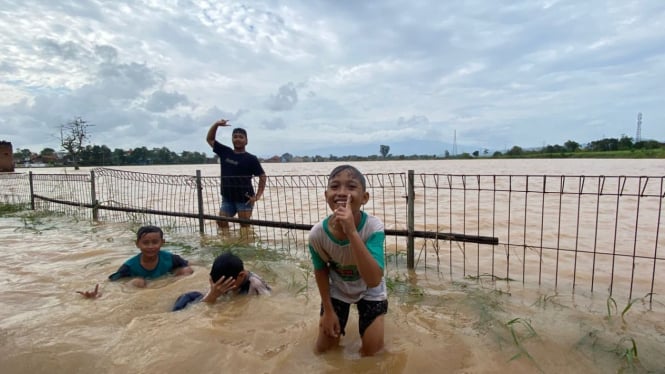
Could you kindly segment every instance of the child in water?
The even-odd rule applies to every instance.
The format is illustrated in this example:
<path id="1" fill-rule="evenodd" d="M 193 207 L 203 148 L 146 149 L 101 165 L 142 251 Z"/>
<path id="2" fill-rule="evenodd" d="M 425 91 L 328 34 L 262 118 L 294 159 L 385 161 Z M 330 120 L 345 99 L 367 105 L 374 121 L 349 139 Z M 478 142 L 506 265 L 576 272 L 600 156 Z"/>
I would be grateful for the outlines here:
<path id="1" fill-rule="evenodd" d="M 114 281 L 124 278 L 130 277 L 134 278 L 129 282 L 136 287 L 143 288 L 147 285 L 147 280 L 157 278 L 171 273 L 177 276 L 193 274 L 193 270 L 185 259 L 176 254 L 161 250 L 162 245 L 165 243 L 163 230 L 156 226 L 149 225 L 140 227 L 137 231 L 135 245 L 140 251 L 140 253 L 129 259 L 114 273 L 109 276 L 109 280 Z M 86 298 L 96 298 L 101 296 L 98 283 L 93 291 L 76 291 Z"/>
<path id="2" fill-rule="evenodd" d="M 347 323 L 351 304 L 356 304 L 359 316 L 359 331 L 362 342 L 360 354 L 364 356 L 374 355 L 384 347 L 384 317 L 388 309 L 387 292 L 383 274 L 384 264 L 384 242 L 385 238 L 384 225 L 379 219 L 360 210 L 369 199 L 364 176 L 359 170 L 350 165 L 342 165 L 337 167 L 330 173 L 325 194 L 326 201 L 333 213 L 312 227 L 309 236 L 309 248 L 314 268 L 315 278 L 321 299 L 319 330 L 316 345 L 316 353 L 323 353 L 338 345 Z"/>
<path id="3" fill-rule="evenodd" d="M 133 277 L 131 283 L 137 287 L 145 287 L 148 279 L 153 279 L 171 273 L 177 276 L 182 275 L 191 275 L 193 271 L 188 262 L 178 255 L 165 251 L 161 250 L 162 245 L 165 243 L 163 230 L 156 226 L 142 226 L 137 232 L 136 246 L 140 249 L 140 253 L 126 261 L 117 271 L 108 277 L 112 281 L 127 277 Z"/>
<path id="4" fill-rule="evenodd" d="M 209 290 L 205 295 L 197 291 L 188 292 L 180 296 L 176 301 L 171 311 L 177 311 L 183 309 L 191 303 L 202 301 L 210 304 L 214 304 L 218 298 L 230 292 L 236 295 L 266 295 L 270 294 L 271 288 L 255 273 L 245 270 L 243 262 L 239 257 L 230 252 L 226 252 L 216 257 L 212 266 L 210 273 L 209 281 L 210 285 Z"/>

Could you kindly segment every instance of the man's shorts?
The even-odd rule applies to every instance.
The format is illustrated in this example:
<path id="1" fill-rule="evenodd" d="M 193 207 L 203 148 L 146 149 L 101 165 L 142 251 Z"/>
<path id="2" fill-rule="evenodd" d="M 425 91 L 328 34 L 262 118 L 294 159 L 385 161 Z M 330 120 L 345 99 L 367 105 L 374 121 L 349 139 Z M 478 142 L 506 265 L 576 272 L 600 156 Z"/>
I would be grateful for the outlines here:
<path id="1" fill-rule="evenodd" d="M 220 207 L 220 211 L 227 217 L 231 217 L 235 216 L 238 212 L 243 211 L 252 211 L 253 207 L 253 203 L 241 202 L 233 202 L 223 198 L 222 203 Z"/>
<path id="2" fill-rule="evenodd" d="M 363 336 L 365 331 L 377 317 L 387 313 L 388 309 L 388 300 L 378 301 L 370 301 L 362 299 L 356 303 L 359 316 L 359 332 L 361 337 Z M 345 327 L 348 321 L 349 312 L 350 308 L 350 304 L 331 297 L 332 304 L 340 323 L 341 335 L 345 335 Z M 323 307 L 321 307 L 320 315 L 323 315 Z"/>

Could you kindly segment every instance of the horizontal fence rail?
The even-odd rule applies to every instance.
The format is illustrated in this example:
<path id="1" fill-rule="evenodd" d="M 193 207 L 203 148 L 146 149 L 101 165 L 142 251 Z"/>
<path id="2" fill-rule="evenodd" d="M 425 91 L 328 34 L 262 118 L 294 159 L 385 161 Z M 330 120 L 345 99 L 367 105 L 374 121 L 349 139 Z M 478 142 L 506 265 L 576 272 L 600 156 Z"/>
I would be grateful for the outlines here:
<path id="1" fill-rule="evenodd" d="M 493 175 L 413 174 L 409 173 L 367 174 L 367 189 L 371 197 L 364 210 L 384 221 L 386 234 L 386 265 L 398 268 L 402 266 L 436 272 L 444 277 L 477 279 L 483 277 L 526 284 L 551 285 L 556 289 L 600 291 L 632 298 L 636 296 L 647 297 L 651 306 L 654 295 L 665 295 L 662 215 L 665 196 L 664 177 L 634 176 Z M 11 204 L 30 204 L 32 209 L 53 211 L 102 221 L 152 223 L 174 230 L 199 231 L 206 234 L 217 234 L 216 220 L 225 220 L 231 223 L 232 232 L 238 232 L 239 223 L 251 223 L 254 237 L 264 245 L 291 253 L 306 254 L 308 229 L 330 213 L 323 198 L 328 176 L 320 175 L 295 175 L 269 176 L 263 198 L 256 203 L 252 220 L 217 217 L 223 178 L 182 175 L 162 175 L 98 168 L 87 174 L 32 174 L 10 173 L 0 174 L 1 202 Z"/>

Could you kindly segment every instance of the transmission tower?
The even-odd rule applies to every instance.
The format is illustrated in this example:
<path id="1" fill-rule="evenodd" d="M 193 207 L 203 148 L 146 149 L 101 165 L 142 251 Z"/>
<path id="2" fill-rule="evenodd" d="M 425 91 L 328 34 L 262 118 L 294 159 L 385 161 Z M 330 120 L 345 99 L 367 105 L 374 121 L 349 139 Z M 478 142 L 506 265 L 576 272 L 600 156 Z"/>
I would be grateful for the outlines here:
<path id="1" fill-rule="evenodd" d="M 635 142 L 639 142 L 642 140 L 641 137 L 641 132 L 642 118 L 642 114 L 640 111 L 637 115 L 637 124 L 636 137 Z"/>

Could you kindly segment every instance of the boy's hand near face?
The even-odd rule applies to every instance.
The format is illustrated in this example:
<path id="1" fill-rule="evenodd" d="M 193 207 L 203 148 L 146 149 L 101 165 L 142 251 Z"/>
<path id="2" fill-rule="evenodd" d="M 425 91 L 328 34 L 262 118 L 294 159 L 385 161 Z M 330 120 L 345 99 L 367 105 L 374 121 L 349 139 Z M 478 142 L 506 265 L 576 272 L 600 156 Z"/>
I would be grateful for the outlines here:
<path id="1" fill-rule="evenodd" d="M 344 205 L 340 204 L 338 205 L 333 214 L 335 220 L 335 224 L 339 224 L 345 234 L 349 234 L 356 231 L 354 216 L 351 206 L 351 195 L 349 194 Z"/>
<path id="2" fill-rule="evenodd" d="M 203 301 L 210 303 L 214 303 L 219 297 L 236 288 L 234 278 L 222 276 L 217 282 L 213 282 L 211 278 L 209 278 L 210 288 L 208 294 L 204 297 Z"/>

